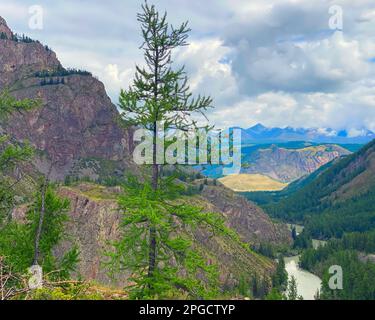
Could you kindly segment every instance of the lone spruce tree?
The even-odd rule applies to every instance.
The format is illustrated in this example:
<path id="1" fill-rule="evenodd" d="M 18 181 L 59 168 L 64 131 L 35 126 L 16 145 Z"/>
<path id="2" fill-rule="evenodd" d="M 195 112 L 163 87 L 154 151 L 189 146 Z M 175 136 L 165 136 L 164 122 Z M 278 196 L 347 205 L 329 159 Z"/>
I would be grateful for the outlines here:
<path id="1" fill-rule="evenodd" d="M 187 131 L 198 126 L 191 116 L 198 113 L 205 116 L 205 112 L 212 104 L 212 98 L 199 96 L 194 98 L 189 90 L 188 79 L 183 67 L 176 70 L 172 68 L 172 54 L 175 49 L 186 46 L 189 30 L 187 22 L 176 28 L 167 23 L 167 13 L 161 14 L 154 7 L 145 3 L 142 7 L 143 11 L 136 16 L 141 26 L 143 41 L 141 48 L 144 53 L 145 67 L 137 66 L 133 85 L 127 90 L 120 93 L 119 105 L 122 118 L 126 125 L 143 128 L 153 132 L 151 176 L 141 182 L 134 178 L 129 179 L 124 196 L 121 197 L 119 203 L 124 213 L 122 239 L 114 244 L 114 251 L 109 253 L 110 259 L 109 266 L 112 271 L 128 270 L 132 272 L 132 285 L 130 290 L 132 298 L 161 298 L 167 296 L 175 297 L 178 292 L 196 298 L 205 298 L 214 296 L 218 287 L 217 282 L 217 271 L 214 265 L 207 262 L 203 255 L 193 245 L 189 232 L 198 226 L 229 236 L 234 236 L 230 230 L 225 227 L 222 218 L 216 214 L 206 213 L 200 208 L 188 204 L 182 200 L 180 187 L 175 184 L 173 177 L 166 178 L 161 175 L 160 164 L 157 160 L 157 124 L 163 122 L 165 131 L 176 129 Z"/>

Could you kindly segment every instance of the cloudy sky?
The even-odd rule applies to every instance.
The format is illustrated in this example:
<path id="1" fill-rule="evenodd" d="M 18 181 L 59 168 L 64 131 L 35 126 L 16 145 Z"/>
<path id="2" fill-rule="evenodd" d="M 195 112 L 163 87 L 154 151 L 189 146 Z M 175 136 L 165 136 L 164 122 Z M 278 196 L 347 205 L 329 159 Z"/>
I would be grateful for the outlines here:
<path id="1" fill-rule="evenodd" d="M 168 11 L 170 22 L 176 25 L 189 19 L 191 29 L 190 46 L 176 52 L 175 59 L 176 64 L 185 64 L 191 80 L 190 84 L 195 93 L 210 94 L 214 99 L 216 108 L 209 113 L 209 118 L 219 126 L 239 125 L 245 128 L 260 122 L 268 126 L 318 127 L 350 130 L 352 135 L 357 135 L 365 128 L 375 130 L 375 0 L 313 0 L 154 0 L 158 9 Z M 49 45 L 57 54 L 64 66 L 87 69 L 104 82 L 108 93 L 116 104 L 119 88 L 125 88 L 131 83 L 136 63 L 142 63 L 142 55 L 138 48 L 141 42 L 136 16 L 142 2 L 138 0 L 55 0 L 0 0 L 0 13 L 15 32 L 27 34 Z M 29 28 L 30 5 L 41 5 L 44 15 L 42 31 Z M 341 28 L 337 5 L 343 12 L 342 30 L 333 30 L 334 26 Z"/>

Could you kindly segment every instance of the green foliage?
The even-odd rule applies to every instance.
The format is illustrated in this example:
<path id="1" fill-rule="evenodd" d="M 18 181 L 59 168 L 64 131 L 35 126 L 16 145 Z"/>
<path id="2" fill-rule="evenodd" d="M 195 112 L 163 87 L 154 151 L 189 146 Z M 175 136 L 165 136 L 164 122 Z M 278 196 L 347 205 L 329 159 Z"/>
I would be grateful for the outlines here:
<path id="1" fill-rule="evenodd" d="M 54 70 L 49 70 L 39 71 L 34 74 L 35 77 L 42 78 L 58 77 L 62 77 L 72 75 L 76 75 L 91 76 L 93 75 L 89 72 L 85 70 L 70 68 L 66 69 L 62 67 L 60 67 Z"/>
<path id="2" fill-rule="evenodd" d="M 275 288 L 280 291 L 281 291 L 285 290 L 288 282 L 288 275 L 285 269 L 285 264 L 284 260 L 282 256 L 281 255 L 278 259 L 277 267 L 275 272 L 272 278 L 272 282 L 273 288 Z"/>
<path id="3" fill-rule="evenodd" d="M 314 238 L 319 238 L 340 237 L 347 232 L 364 232 L 375 229 L 375 212 L 373 209 L 373 205 L 375 201 L 375 190 L 369 190 L 369 191 L 360 195 L 339 203 L 328 205 L 321 214 L 306 217 L 306 222 L 305 227 Z"/>
<path id="4" fill-rule="evenodd" d="M 365 232 L 375 228 L 375 213 L 373 209 L 373 204 L 375 200 L 375 190 L 369 185 L 366 190 L 357 193 L 353 192 L 351 196 L 344 199 L 337 198 L 334 193 L 367 169 L 367 161 L 356 161 L 373 152 L 375 142 L 371 142 L 359 151 L 336 162 L 332 162 L 321 168 L 316 172 L 306 178 L 302 179 L 279 193 L 245 194 L 248 198 L 254 200 L 258 203 L 272 216 L 286 221 L 303 224 L 312 238 L 325 239 L 332 237 L 340 237 L 347 232 Z"/>
<path id="5" fill-rule="evenodd" d="M 39 193 L 27 212 L 24 223 L 11 220 L 10 213 L 16 204 L 14 199 L 16 186 L 23 177 L 14 171 L 21 164 L 31 160 L 34 150 L 26 141 L 22 144 L 13 142 L 8 136 L 0 136 L 0 255 L 1 263 L 7 266 L 9 273 L 25 274 L 33 262 L 34 250 L 34 242 L 40 213 L 41 199 Z M 40 248 L 42 260 L 41 264 L 45 273 L 54 271 L 49 278 L 54 279 L 67 278 L 77 262 L 79 251 L 74 247 L 64 255 L 61 261 L 56 261 L 51 249 L 62 239 L 64 224 L 67 219 L 67 211 L 69 204 L 67 200 L 60 200 L 50 187 L 46 195 L 46 214 L 40 241 Z M 41 105 L 41 101 L 28 99 L 18 100 L 6 90 L 0 93 L 0 120 L 5 120 L 14 113 L 28 111 Z M 13 276 L 6 282 L 6 286 L 14 292 L 23 287 L 22 276 Z M 23 42 L 30 41 L 24 37 Z"/>
<path id="6" fill-rule="evenodd" d="M 297 233 L 296 228 L 294 225 L 292 229 L 292 234 L 291 235 L 293 240 L 296 240 L 297 236 Z"/>
<path id="7" fill-rule="evenodd" d="M 14 196 L 15 194 L 14 189 L 19 181 L 20 180 L 16 180 L 10 176 L 17 165 L 25 162 L 26 161 L 30 160 L 33 154 L 33 148 L 27 143 L 22 146 L 15 144 L 10 144 L 8 136 L 0 136 L 0 228 L 4 221 L 7 217 L 9 220 L 9 215 L 11 210 L 14 205 Z"/>
<path id="8" fill-rule="evenodd" d="M 15 42 L 30 43 L 41 43 L 37 40 L 34 40 L 27 36 L 23 34 L 21 35 L 16 34 L 12 34 L 10 38 L 8 37 L 6 33 L 2 32 L 0 34 L 0 39 L 3 40 L 10 40 Z M 51 51 L 50 50 L 46 45 L 45 48 L 47 51 Z"/>
<path id="9" fill-rule="evenodd" d="M 33 154 L 33 149 L 27 142 L 23 145 L 15 144 L 10 144 L 9 136 L 0 136 L 0 172 L 5 173 L 10 173 L 14 169 L 17 164 L 30 160 Z"/>
<path id="10" fill-rule="evenodd" d="M 262 277 L 256 274 L 252 277 L 251 284 L 251 286 L 252 296 L 257 299 L 263 299 L 265 298 L 267 294 L 269 289 L 269 285 L 267 281 Z"/>
<path id="11" fill-rule="evenodd" d="M 301 267 L 311 271 L 319 275 L 322 279 L 322 287 L 320 299 L 331 299 L 354 300 L 360 299 L 371 300 L 375 299 L 375 265 L 371 262 L 364 262 L 359 259 L 359 252 L 374 253 L 375 231 L 365 233 L 357 233 L 345 234 L 342 239 L 335 239 L 329 240 L 327 244 L 316 249 L 309 249 L 304 251 L 300 260 Z M 343 273 L 343 290 L 331 290 L 328 285 L 329 278 L 333 275 L 328 273 L 329 269 L 333 265 L 338 265 L 342 267 Z"/>
<path id="12" fill-rule="evenodd" d="M 92 76 L 93 75 L 89 72 L 84 70 L 76 69 L 66 69 L 60 66 L 56 69 L 54 70 L 50 70 L 38 71 L 33 75 L 37 78 L 41 78 L 43 79 L 39 82 L 41 86 L 50 85 L 65 84 L 67 82 L 66 81 L 64 77 L 72 75 L 88 76 Z"/>
<path id="13" fill-rule="evenodd" d="M 138 14 L 137 18 L 141 26 L 143 41 L 142 48 L 144 52 L 146 67 L 137 66 L 134 83 L 127 91 L 122 90 L 120 94 L 119 107 L 122 112 L 122 118 L 126 124 L 140 126 L 154 131 L 156 122 L 164 120 L 165 130 L 172 128 L 188 129 L 197 122 L 189 118 L 195 112 L 202 113 L 211 106 L 212 98 L 204 97 L 192 98 L 187 82 L 187 77 L 183 67 L 176 71 L 172 70 L 172 52 L 179 47 L 187 45 L 186 41 L 190 30 L 185 22 L 176 29 L 167 22 L 167 14 L 162 15 L 157 12 L 154 6 L 150 6 L 146 3 L 142 6 L 143 12 Z"/>
<path id="14" fill-rule="evenodd" d="M 160 188 L 154 192 L 150 183 L 144 182 L 140 183 L 133 177 L 129 177 L 128 182 L 124 187 L 125 193 L 119 200 L 119 204 L 123 211 L 123 217 L 122 224 L 123 232 L 121 240 L 114 243 L 114 250 L 108 253 L 111 261 L 108 266 L 113 274 L 124 269 L 134 272 L 131 280 L 135 283 L 128 288 L 131 298 L 164 298 L 172 293 L 183 292 L 194 298 L 209 298 L 217 295 L 218 282 L 216 265 L 207 263 L 205 258 L 193 244 L 191 233 L 197 227 L 204 228 L 216 234 L 225 234 L 232 237 L 231 232 L 225 227 L 222 219 L 219 215 L 212 213 L 205 213 L 202 208 L 187 204 L 181 197 L 182 186 L 173 183 L 173 177 L 161 180 Z M 148 276 L 149 254 L 149 239 L 148 231 L 151 227 L 155 230 L 157 247 L 157 268 L 152 277 Z"/>
<path id="15" fill-rule="evenodd" d="M 30 110 L 40 106 L 41 102 L 40 100 L 26 99 L 19 100 L 12 96 L 8 90 L 3 90 L 0 94 L 0 119 L 1 119 L 9 115 L 14 112 L 20 112 Z"/>
<path id="16" fill-rule="evenodd" d="M 284 300 L 285 298 L 283 294 L 277 289 L 276 288 L 272 288 L 272 289 L 267 295 L 265 299 L 266 300 Z"/>
<path id="17" fill-rule="evenodd" d="M 260 244 L 252 247 L 252 249 L 260 254 L 270 258 L 275 258 L 276 254 L 276 248 L 272 243 L 266 242 L 261 242 Z"/>
<path id="18" fill-rule="evenodd" d="M 294 276 L 292 276 L 288 283 L 286 295 L 286 299 L 289 300 L 302 300 L 302 297 L 298 295 L 297 286 L 297 282 Z"/>
<path id="19" fill-rule="evenodd" d="M 69 284 L 59 285 L 61 286 L 42 288 L 37 290 L 33 292 L 29 298 L 29 300 L 57 300 L 61 301 L 68 300 L 102 300 L 104 299 L 103 295 L 98 292 L 90 292 L 90 288 L 88 284 L 82 283 L 67 283 Z"/>
<path id="20" fill-rule="evenodd" d="M 293 244 L 294 248 L 304 249 L 311 248 L 312 246 L 312 239 L 311 237 L 306 230 L 304 230 L 297 236 L 296 237 Z M 292 229 L 295 230 L 295 228 Z"/>
<path id="21" fill-rule="evenodd" d="M 87 176 L 80 177 L 76 176 L 68 175 L 64 177 L 64 185 L 66 186 L 70 186 L 75 185 L 81 182 L 95 183 L 96 181 Z M 100 180 L 96 182 L 100 183 L 102 185 L 108 186 L 112 186 L 105 183 L 105 180 Z M 114 181 L 114 178 L 113 180 L 110 181 Z"/>
<path id="22" fill-rule="evenodd" d="M 255 274 L 251 276 L 245 273 L 240 277 L 239 282 L 237 288 L 238 293 L 243 297 L 254 299 L 264 299 L 269 294 L 270 284 L 268 280 L 262 276 Z"/>
<path id="23" fill-rule="evenodd" d="M 26 142 L 22 145 L 18 143 L 13 143 L 8 136 L 0 136 L 0 227 L 4 222 L 4 218 L 9 217 L 10 211 L 14 203 L 14 189 L 19 180 L 10 177 L 14 169 L 20 164 L 30 160 L 33 154 L 33 148 Z M 41 101 L 28 99 L 18 100 L 10 94 L 8 90 L 5 90 L 0 93 L 0 120 L 6 120 L 8 116 L 15 112 L 20 112 L 29 110 L 39 106 Z"/>
<path id="24" fill-rule="evenodd" d="M 40 242 L 41 259 L 40 264 L 43 268 L 44 273 L 60 270 L 52 277 L 63 278 L 68 277 L 69 273 L 73 271 L 78 259 L 78 252 L 76 247 L 74 247 L 64 255 L 61 261 L 57 261 L 53 254 L 53 248 L 64 238 L 64 225 L 68 218 L 67 211 L 69 208 L 69 201 L 66 199 L 60 199 L 50 186 L 46 191 L 45 217 Z M 0 256 L 5 257 L 7 264 L 10 265 L 15 272 L 24 273 L 31 265 L 33 261 L 34 249 L 34 241 L 39 220 L 41 200 L 40 194 L 38 194 L 34 202 L 29 208 L 26 215 L 26 223 L 21 223 L 14 221 L 10 222 L 0 229 Z"/>
<path id="25" fill-rule="evenodd" d="M 375 252 L 375 230 L 370 232 L 362 233 L 352 233 L 346 234 L 340 239 L 332 239 L 328 241 L 326 245 L 320 246 L 316 250 L 312 249 L 312 248 L 303 252 L 300 262 L 302 267 L 308 269 L 312 269 L 314 265 L 321 261 L 326 260 L 333 252 L 345 250 L 353 250 L 366 253 L 371 253 Z"/>
<path id="26" fill-rule="evenodd" d="M 133 271 L 132 279 L 135 284 L 130 288 L 131 298 L 142 298 L 165 297 L 178 291 L 186 292 L 190 297 L 201 298 L 215 296 L 217 292 L 217 271 L 215 266 L 208 264 L 197 248 L 193 248 L 193 243 L 188 233 L 199 225 L 223 232 L 227 229 L 217 215 L 204 213 L 201 208 L 188 205 L 180 199 L 183 192 L 191 194 L 197 191 L 190 189 L 184 189 L 172 182 L 177 177 L 162 178 L 156 161 L 157 123 L 163 122 L 164 130 L 177 129 L 188 130 L 196 126 L 196 121 L 190 117 L 195 113 L 203 114 L 211 105 L 211 98 L 198 96 L 194 99 L 187 84 L 187 76 L 183 68 L 172 70 L 172 54 L 177 48 L 187 45 L 186 41 L 190 30 L 185 22 L 176 29 L 168 23 L 166 13 L 162 15 L 146 3 L 142 6 L 143 12 L 137 15 L 137 19 L 140 24 L 143 40 L 142 49 L 144 53 L 145 67 L 136 66 L 135 79 L 129 89 L 120 93 L 119 106 L 121 113 L 121 122 L 127 126 L 136 126 L 153 131 L 153 157 L 151 182 L 144 181 L 140 183 L 135 179 L 130 178 L 126 186 L 126 194 L 120 199 L 119 203 L 124 212 L 123 226 L 124 232 L 122 239 L 114 244 L 115 250 L 111 255 L 111 270 L 127 268 Z"/>
<path id="27" fill-rule="evenodd" d="M 242 275 L 239 280 L 238 289 L 238 293 L 242 296 L 244 297 L 248 297 L 252 296 L 251 285 L 251 279 L 249 279 L 243 275 Z"/>

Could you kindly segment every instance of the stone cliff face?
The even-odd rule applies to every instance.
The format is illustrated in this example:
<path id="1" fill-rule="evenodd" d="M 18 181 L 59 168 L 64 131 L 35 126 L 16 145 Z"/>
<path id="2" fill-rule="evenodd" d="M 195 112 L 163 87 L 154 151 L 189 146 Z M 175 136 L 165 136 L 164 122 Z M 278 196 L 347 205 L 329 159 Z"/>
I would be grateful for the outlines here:
<path id="1" fill-rule="evenodd" d="M 0 39 L 0 89 L 8 88 L 14 96 L 21 98 L 40 98 L 43 106 L 30 112 L 15 115 L 5 123 L 1 124 L 3 130 L 17 140 L 28 140 L 40 151 L 35 162 L 38 171 L 44 172 L 48 170 L 51 163 L 53 163 L 52 177 L 56 179 L 62 179 L 68 175 L 89 176 L 96 179 L 103 165 L 102 160 L 106 162 L 105 167 L 109 167 L 108 162 L 111 162 L 111 167 L 121 170 L 131 165 L 130 157 L 129 132 L 121 128 L 116 121 L 117 112 L 106 93 L 103 84 L 89 74 L 69 74 L 60 76 L 63 69 L 54 52 L 38 42 L 24 42 L 20 40 L 16 41 L 11 38 L 12 33 L 6 25 L 5 21 L 0 19 L 0 31 L 7 35 L 8 39 Z M 52 75 L 45 77 L 39 76 L 42 72 Z"/>
<path id="2" fill-rule="evenodd" d="M 121 212 L 119 211 L 116 198 L 121 189 L 117 188 L 107 188 L 90 183 L 82 183 L 76 186 L 62 187 L 58 190 L 59 196 L 70 199 L 70 219 L 66 228 L 66 239 L 55 249 L 55 253 L 58 258 L 75 244 L 80 252 L 77 274 L 88 280 L 94 280 L 104 285 L 122 286 L 126 284 L 129 274 L 125 272 L 112 278 L 108 276 L 105 266 L 106 259 L 105 255 L 111 248 L 109 243 L 119 239 L 120 235 Z M 195 204 L 201 206 L 211 212 L 215 212 L 222 215 L 227 225 L 237 231 L 243 241 L 251 245 L 263 242 L 285 243 L 290 241 L 290 235 L 285 226 L 272 223 L 267 215 L 250 202 L 241 197 L 235 195 L 230 191 L 220 186 L 206 186 L 201 195 L 195 196 L 193 200 Z M 194 246 L 204 254 L 208 260 L 217 265 L 219 269 L 221 285 L 226 288 L 231 288 L 239 283 L 242 276 L 250 277 L 255 274 L 268 279 L 274 270 L 274 264 L 271 260 L 260 255 L 246 250 L 239 244 L 228 237 L 214 236 L 206 230 L 199 228 L 193 232 L 187 231 L 192 237 Z M 22 221 L 28 206 L 21 206 L 13 211 L 13 218 Z M 218 202 L 219 198 L 223 199 Z"/>
<path id="3" fill-rule="evenodd" d="M 60 195 L 69 199 L 71 204 L 70 221 L 66 229 L 69 236 L 78 247 L 81 253 L 78 271 L 86 279 L 92 279 L 104 284 L 123 285 L 129 275 L 125 273 L 115 279 L 108 278 L 103 263 L 105 259 L 103 253 L 109 250 L 108 242 L 118 239 L 120 235 L 121 214 L 118 210 L 116 195 L 121 190 L 114 188 L 107 188 L 87 183 L 72 187 L 62 187 L 59 192 Z M 215 236 L 199 227 L 193 234 L 195 246 L 201 250 L 211 261 L 218 265 L 220 272 L 220 279 L 223 286 L 230 287 L 237 284 L 240 278 L 244 273 L 248 275 L 256 273 L 260 276 L 269 277 L 274 268 L 273 262 L 265 257 L 247 251 L 235 241 Z M 206 191 L 195 199 L 196 203 L 223 215 L 227 222 L 228 226 L 232 227 L 236 225 L 236 219 L 241 221 L 243 225 L 238 231 L 244 240 L 251 243 L 263 240 L 287 241 L 289 232 L 283 233 L 283 229 L 273 224 L 263 212 L 253 208 L 252 204 L 243 199 L 238 207 L 231 207 L 239 198 L 226 199 L 226 206 L 212 204 L 213 194 L 217 197 L 231 192 L 221 187 L 207 187 Z M 71 246 L 71 241 L 67 241 L 57 248 L 56 253 L 58 255 Z"/>
<path id="4" fill-rule="evenodd" d="M 227 222 L 227 226 L 235 230 L 239 234 L 243 241 L 253 244 L 258 244 L 261 242 L 286 243 L 290 242 L 290 235 L 287 229 L 286 225 L 273 223 L 265 212 L 257 206 L 243 197 L 238 195 L 226 188 L 220 187 L 206 186 L 202 192 L 202 196 L 213 205 L 213 211 L 222 212 L 224 215 Z"/>
<path id="5" fill-rule="evenodd" d="M 88 184 L 83 184 L 77 188 L 63 187 L 59 193 L 61 196 L 69 199 L 71 204 L 70 219 L 66 228 L 68 235 L 68 241 L 63 242 L 56 250 L 56 255 L 59 256 L 71 247 L 72 243 L 69 239 L 73 239 L 73 243 L 77 246 L 80 252 L 80 261 L 78 267 L 78 273 L 88 280 L 95 280 L 103 284 L 124 284 L 128 275 L 125 273 L 116 280 L 111 279 L 107 274 L 102 263 L 105 262 L 104 253 L 109 250 L 108 242 L 117 240 L 119 237 L 119 226 L 121 219 L 121 215 L 118 210 L 117 201 L 115 200 L 116 190 L 108 190 L 108 194 L 105 189 L 101 187 Z"/>
<path id="6" fill-rule="evenodd" d="M 313 172 L 327 163 L 339 157 L 350 154 L 348 150 L 336 145 L 323 145 L 315 146 L 299 149 L 290 149 L 280 148 L 274 145 L 266 149 L 259 149 L 247 156 L 243 161 L 246 164 L 241 171 L 243 173 L 247 173 L 251 174 L 260 173 L 280 181 L 289 183 Z"/>
<path id="7" fill-rule="evenodd" d="M 15 82 L 24 78 L 32 76 L 35 72 L 43 70 L 53 70 L 61 66 L 54 52 L 36 41 L 30 42 L 15 41 L 13 38 L 13 33 L 8 27 L 4 19 L 0 17 L 0 33 L 5 35 L 6 39 L 2 38 L 0 41 L 0 87 L 4 87 L 6 86 L 11 87 Z"/>
<path id="8" fill-rule="evenodd" d="M 4 35 L 8 38 L 11 38 L 13 34 L 12 33 L 8 26 L 7 25 L 5 20 L 1 17 L 0 18 L 0 35 Z"/>

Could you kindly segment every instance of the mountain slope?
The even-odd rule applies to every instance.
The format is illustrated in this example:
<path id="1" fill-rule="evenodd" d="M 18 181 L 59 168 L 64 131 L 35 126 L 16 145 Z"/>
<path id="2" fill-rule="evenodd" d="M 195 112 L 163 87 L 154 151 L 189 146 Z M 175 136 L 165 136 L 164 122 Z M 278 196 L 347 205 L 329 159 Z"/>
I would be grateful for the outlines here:
<path id="1" fill-rule="evenodd" d="M 78 274 L 87 280 L 93 280 L 106 285 L 122 286 L 126 283 L 129 275 L 126 271 L 118 275 L 113 279 L 107 275 L 104 263 L 105 259 L 104 252 L 110 250 L 110 241 L 116 241 L 120 236 L 121 214 L 118 209 L 117 197 L 122 188 L 116 187 L 109 188 L 90 183 L 81 183 L 71 186 L 63 186 L 59 188 L 59 194 L 71 201 L 70 218 L 66 230 L 69 241 L 65 241 L 54 250 L 58 258 L 71 247 L 72 242 L 77 245 L 80 252 L 80 260 L 78 266 Z M 205 186 L 201 194 L 186 199 L 207 210 L 219 213 L 226 221 L 227 226 L 237 231 L 243 241 L 251 245 L 257 244 L 264 241 L 276 243 L 286 243 L 290 241 L 290 236 L 285 225 L 271 223 L 269 218 L 262 210 L 251 203 L 220 186 Z M 194 242 L 194 246 L 199 250 L 211 261 L 218 265 L 220 272 L 220 282 L 223 287 L 232 288 L 237 285 L 242 277 L 249 277 L 256 274 L 269 280 L 274 268 L 273 261 L 254 252 L 246 250 L 242 245 L 230 238 L 211 234 L 206 230 L 199 228 L 189 233 Z M 13 212 L 13 217 L 22 220 L 27 207 L 23 206 Z"/>
<path id="2" fill-rule="evenodd" d="M 260 173 L 285 183 L 288 183 L 313 172 L 323 165 L 341 156 L 350 154 L 350 152 L 340 146 L 334 145 L 325 145 L 311 146 L 299 149 L 292 149 L 280 148 L 275 145 L 273 145 L 268 148 L 263 149 L 259 149 L 244 156 L 242 161 L 244 162 L 241 172 L 244 173 Z"/>
<path id="3" fill-rule="evenodd" d="M 375 228 L 375 139 L 359 151 L 341 160 L 327 168 L 299 190 L 291 194 L 277 203 L 267 207 L 267 209 L 272 215 L 289 220 L 307 223 L 307 228 L 316 236 L 341 236 L 343 232 L 352 231 L 363 231 Z"/>
<path id="4" fill-rule="evenodd" d="M 265 144 L 242 147 L 241 174 L 260 174 L 283 183 L 289 183 L 308 175 L 334 159 L 350 154 L 351 152 L 341 146 L 328 144 L 321 145 L 304 142 L 272 144 Z M 213 178 L 218 178 L 222 177 L 223 166 L 213 165 L 211 166 L 207 165 L 203 167 L 202 173 Z M 274 190 L 271 188 L 269 191 Z"/>
<path id="5" fill-rule="evenodd" d="M 22 98 L 39 98 L 42 102 L 42 107 L 27 113 L 13 115 L 8 121 L 1 123 L 0 128 L 17 141 L 28 140 L 38 151 L 38 156 L 35 164 L 37 171 L 46 172 L 53 163 L 52 178 L 61 180 L 70 175 L 97 178 L 105 171 L 112 174 L 117 171 L 121 172 L 132 164 L 129 160 L 131 145 L 128 131 L 121 128 L 116 121 L 118 113 L 106 93 L 103 84 L 86 72 L 66 70 L 61 65 L 53 51 L 38 42 L 30 39 L 16 38 L 1 17 L 0 22 L 0 31 L 7 35 L 0 39 L 0 90 L 8 88 L 15 97 Z"/>

